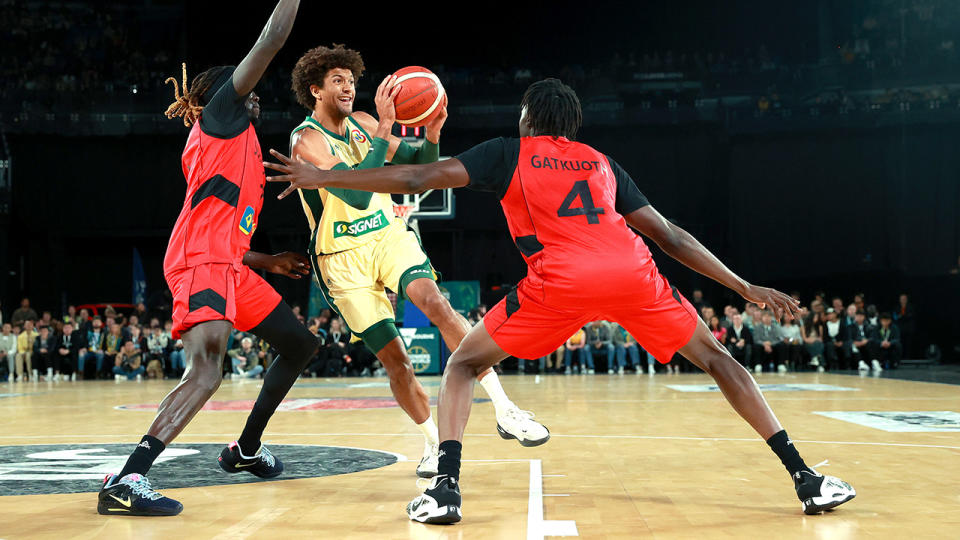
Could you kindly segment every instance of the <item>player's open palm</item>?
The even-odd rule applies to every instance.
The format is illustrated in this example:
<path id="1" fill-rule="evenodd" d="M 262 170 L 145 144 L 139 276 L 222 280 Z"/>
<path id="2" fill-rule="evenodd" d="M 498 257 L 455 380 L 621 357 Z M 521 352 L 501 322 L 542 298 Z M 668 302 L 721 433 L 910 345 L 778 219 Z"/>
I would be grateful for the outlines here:
<path id="1" fill-rule="evenodd" d="M 444 95 L 443 101 L 440 105 L 440 111 L 435 118 L 426 125 L 426 132 L 432 137 L 439 136 L 441 130 L 448 116 L 447 108 L 448 102 L 447 95 Z"/>
<path id="2" fill-rule="evenodd" d="M 775 289 L 753 285 L 749 285 L 743 296 L 746 300 L 756 303 L 762 309 L 769 308 L 773 310 L 777 318 L 780 319 L 785 315 L 792 319 L 799 316 L 799 302 L 787 295 Z"/>
<path id="3" fill-rule="evenodd" d="M 265 269 L 270 272 L 283 275 L 295 279 L 299 279 L 305 275 L 309 275 L 310 271 L 310 264 L 308 259 L 302 254 L 291 252 L 284 252 L 279 254 L 273 255 L 271 262 Z"/>
<path id="4" fill-rule="evenodd" d="M 394 101 L 395 96 L 402 86 L 395 83 L 397 77 L 390 75 L 383 80 L 378 87 L 375 97 L 375 102 L 380 123 L 389 122 L 391 126 L 396 120 L 396 109 Z"/>

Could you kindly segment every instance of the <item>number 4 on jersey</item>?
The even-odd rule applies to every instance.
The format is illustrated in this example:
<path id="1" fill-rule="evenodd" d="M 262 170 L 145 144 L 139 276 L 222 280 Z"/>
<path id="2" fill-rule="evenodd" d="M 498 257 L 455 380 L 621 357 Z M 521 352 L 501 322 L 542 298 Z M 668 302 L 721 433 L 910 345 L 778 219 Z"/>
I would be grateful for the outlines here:
<path id="1" fill-rule="evenodd" d="M 587 180 L 581 180 L 575 182 L 570 192 L 568 193 L 557 212 L 558 217 L 572 217 L 586 215 L 588 224 L 600 224 L 599 214 L 605 214 L 605 209 L 594 206 L 593 198 L 590 192 L 589 185 Z M 579 196 L 581 203 L 581 207 L 573 208 L 571 206 Z"/>

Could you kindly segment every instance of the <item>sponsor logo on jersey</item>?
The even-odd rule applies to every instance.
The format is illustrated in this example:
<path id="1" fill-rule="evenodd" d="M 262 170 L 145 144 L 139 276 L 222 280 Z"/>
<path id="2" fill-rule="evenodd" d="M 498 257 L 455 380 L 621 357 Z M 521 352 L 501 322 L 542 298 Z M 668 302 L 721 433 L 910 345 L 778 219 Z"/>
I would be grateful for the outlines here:
<path id="1" fill-rule="evenodd" d="M 353 139 L 358 143 L 363 143 L 367 142 L 367 138 L 361 131 L 357 129 L 353 129 L 351 132 Z"/>
<path id="2" fill-rule="evenodd" d="M 0 493 L 7 495 L 58 494 L 90 492 L 95 489 L 106 474 L 120 471 L 129 457 L 130 444 L 92 444 L 71 444 L 0 446 Z M 355 448 L 312 445 L 282 445 L 271 445 L 271 451 L 282 457 L 287 469 L 277 480 L 322 477 L 364 471 L 387 466 L 397 462 L 403 456 L 383 451 Z M 168 446 L 158 457 L 154 464 L 167 463 L 163 468 L 163 488 L 199 487 L 257 482 L 261 481 L 250 475 L 227 475 L 211 464 L 217 460 L 224 444 L 215 443 L 187 443 Z M 113 497 L 120 505 L 129 506 L 130 498 Z"/>
<path id="3" fill-rule="evenodd" d="M 381 210 L 371 216 L 363 217 L 351 222 L 346 222 L 340 221 L 334 222 L 334 238 L 338 238 L 346 236 L 351 237 L 356 237 L 385 228 L 390 223 L 383 211 Z"/>
<path id="4" fill-rule="evenodd" d="M 256 227 L 255 218 L 255 209 L 251 206 L 247 206 L 243 213 L 239 224 L 239 228 L 242 233 L 246 235 L 251 235 L 254 231 Z"/>

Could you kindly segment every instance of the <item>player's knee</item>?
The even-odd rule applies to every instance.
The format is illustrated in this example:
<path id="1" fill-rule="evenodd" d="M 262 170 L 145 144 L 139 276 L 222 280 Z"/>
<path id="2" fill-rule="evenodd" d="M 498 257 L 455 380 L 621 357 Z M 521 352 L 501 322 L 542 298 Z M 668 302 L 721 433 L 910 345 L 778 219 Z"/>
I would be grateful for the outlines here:
<path id="1" fill-rule="evenodd" d="M 421 306 L 418 306 L 431 321 L 435 322 L 454 315 L 455 313 L 447 300 L 437 291 L 433 291 L 421 299 Z"/>
<path id="2" fill-rule="evenodd" d="M 462 349 L 458 349 L 451 356 L 448 361 L 446 369 L 449 370 L 453 369 L 458 370 L 462 370 L 474 377 L 491 366 L 486 364 L 479 355 L 472 355 Z"/>
<path id="3" fill-rule="evenodd" d="M 304 328 L 300 328 L 301 332 L 293 331 L 286 332 L 280 336 L 276 344 L 271 344 L 281 356 L 293 360 L 305 360 L 313 357 L 318 350 L 320 344 L 318 338 Z"/>

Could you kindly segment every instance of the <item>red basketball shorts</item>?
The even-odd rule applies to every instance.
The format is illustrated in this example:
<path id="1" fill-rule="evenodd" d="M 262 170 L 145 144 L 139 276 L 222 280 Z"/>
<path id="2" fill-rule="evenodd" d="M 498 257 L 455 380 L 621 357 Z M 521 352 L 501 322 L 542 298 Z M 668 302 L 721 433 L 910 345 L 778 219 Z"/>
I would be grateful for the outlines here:
<path id="1" fill-rule="evenodd" d="M 274 310 L 281 300 L 280 295 L 260 276 L 244 265 L 224 263 L 210 263 L 170 272 L 165 276 L 173 297 L 173 325 L 172 334 L 175 339 L 180 338 L 181 334 L 197 324 L 208 321 L 227 320 L 238 330 L 245 331 L 258 325 Z"/>
<path id="2" fill-rule="evenodd" d="M 543 302 L 535 295 L 528 294 L 527 279 L 488 312 L 483 321 L 493 340 L 508 354 L 522 359 L 536 359 L 555 351 L 580 328 L 595 320 L 604 320 L 618 323 L 635 338 L 638 344 L 661 363 L 668 363 L 673 355 L 691 339 L 699 319 L 693 306 L 658 273 L 655 278 L 662 281 L 655 287 L 646 284 L 643 290 L 616 287 L 621 291 L 630 290 L 630 295 L 622 295 L 623 301 L 597 306 Z"/>

